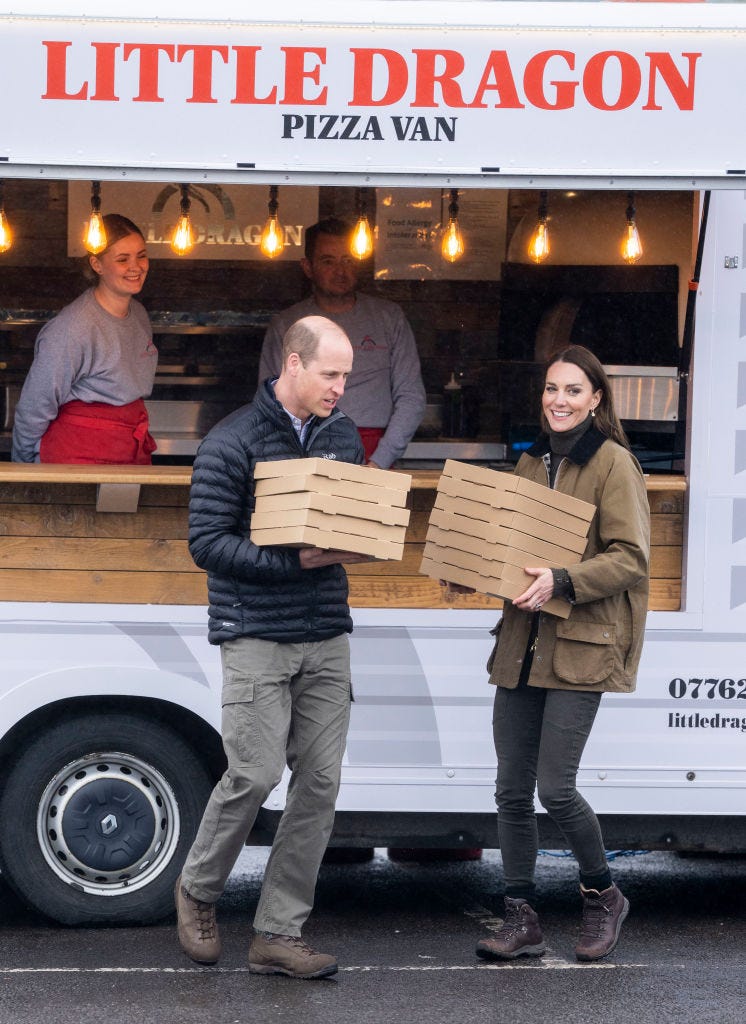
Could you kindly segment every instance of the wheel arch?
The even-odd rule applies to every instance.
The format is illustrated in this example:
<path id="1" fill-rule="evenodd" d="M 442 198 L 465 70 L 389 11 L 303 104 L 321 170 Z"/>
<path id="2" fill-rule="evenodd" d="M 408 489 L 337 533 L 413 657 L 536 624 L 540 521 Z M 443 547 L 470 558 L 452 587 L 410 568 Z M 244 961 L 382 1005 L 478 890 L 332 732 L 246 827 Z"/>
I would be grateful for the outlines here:
<path id="1" fill-rule="evenodd" d="M 0 739 L 0 794 L 7 774 L 6 768 L 12 764 L 17 753 L 29 740 L 37 737 L 42 730 L 63 720 L 94 713 L 119 713 L 134 718 L 154 720 L 178 733 L 191 748 L 203 764 L 213 782 L 217 782 L 226 766 L 220 735 L 212 726 L 193 712 L 172 702 L 156 698 L 114 695 L 70 697 L 48 703 L 35 709 L 13 725 Z"/>

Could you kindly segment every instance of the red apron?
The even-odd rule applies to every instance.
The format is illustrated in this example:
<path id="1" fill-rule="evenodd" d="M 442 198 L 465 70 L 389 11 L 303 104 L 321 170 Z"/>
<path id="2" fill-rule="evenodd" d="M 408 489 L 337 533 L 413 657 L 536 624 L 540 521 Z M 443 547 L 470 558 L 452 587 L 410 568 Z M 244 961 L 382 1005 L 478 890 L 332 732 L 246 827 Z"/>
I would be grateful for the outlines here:
<path id="1" fill-rule="evenodd" d="M 148 416 L 144 401 L 139 399 L 121 407 L 99 402 L 87 403 L 76 400 L 61 405 L 56 419 L 50 424 L 41 440 L 40 459 L 41 463 L 69 464 L 122 464 L 143 465 L 152 463 L 151 454 L 157 446 L 148 429 Z"/>
<path id="2" fill-rule="evenodd" d="M 359 428 L 358 429 L 364 448 L 366 462 L 369 461 L 376 449 L 380 440 L 383 436 L 385 431 L 383 428 Z"/>

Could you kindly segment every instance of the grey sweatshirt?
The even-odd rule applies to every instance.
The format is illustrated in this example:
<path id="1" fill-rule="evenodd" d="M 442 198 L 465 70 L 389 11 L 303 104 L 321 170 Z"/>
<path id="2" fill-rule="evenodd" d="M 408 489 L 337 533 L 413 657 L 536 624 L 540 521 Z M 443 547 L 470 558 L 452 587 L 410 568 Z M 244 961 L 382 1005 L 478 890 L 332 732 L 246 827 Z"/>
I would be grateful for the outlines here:
<path id="1" fill-rule="evenodd" d="M 139 302 L 132 300 L 127 318 L 118 318 L 107 312 L 95 299 L 93 289 L 89 289 L 44 326 L 36 339 L 34 360 L 25 381 L 15 412 L 12 442 L 12 460 L 18 462 L 33 462 L 38 460 L 40 441 L 61 406 L 69 401 L 98 402 L 121 406 L 151 394 L 158 357 L 147 312 Z"/>
<path id="2" fill-rule="evenodd" d="M 349 337 L 354 353 L 353 368 L 338 406 L 360 428 L 385 428 L 385 433 L 371 459 L 384 470 L 401 456 L 424 415 L 426 399 L 415 338 L 401 308 L 393 302 L 359 293 L 353 308 L 345 313 L 329 314 L 320 309 L 312 298 L 301 301 L 273 317 L 266 332 L 259 364 L 259 382 L 278 376 L 281 370 L 283 337 L 290 326 L 303 316 L 318 315 L 328 318 L 343 328 Z"/>

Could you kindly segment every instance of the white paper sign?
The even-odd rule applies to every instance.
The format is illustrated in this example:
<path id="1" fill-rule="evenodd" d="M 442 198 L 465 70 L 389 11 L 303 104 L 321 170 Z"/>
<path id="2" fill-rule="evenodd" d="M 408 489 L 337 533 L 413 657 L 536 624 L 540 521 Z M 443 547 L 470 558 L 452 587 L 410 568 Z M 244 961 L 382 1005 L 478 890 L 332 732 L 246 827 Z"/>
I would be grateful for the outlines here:
<path id="1" fill-rule="evenodd" d="M 482 189 L 458 190 L 458 220 L 465 247 L 464 255 L 452 263 L 443 258 L 441 251 L 442 236 L 449 219 L 450 190 L 401 188 L 395 189 L 378 188 L 377 193 L 375 275 L 377 279 L 420 279 L 498 280 L 505 255 L 506 235 L 507 191 Z"/>

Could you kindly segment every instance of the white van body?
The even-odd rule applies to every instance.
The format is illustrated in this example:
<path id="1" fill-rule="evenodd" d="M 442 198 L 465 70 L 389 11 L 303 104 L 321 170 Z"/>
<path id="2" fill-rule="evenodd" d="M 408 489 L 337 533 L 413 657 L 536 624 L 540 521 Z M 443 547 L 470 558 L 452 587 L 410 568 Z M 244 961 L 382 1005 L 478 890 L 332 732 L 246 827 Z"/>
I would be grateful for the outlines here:
<path id="1" fill-rule="evenodd" d="M 130 104 L 132 151 L 106 150 L 123 131 L 119 120 L 106 135 L 95 102 L 66 100 L 83 133 L 88 123 L 104 132 L 89 148 L 73 134 L 27 130 L 28 123 L 50 123 L 42 101 L 43 67 L 31 57 L 42 41 L 70 41 L 64 87 L 73 95 L 90 80 L 89 42 L 153 39 L 245 41 L 246 23 L 230 19 L 230 4 L 212 5 L 209 23 L 183 5 L 160 4 L 161 20 L 153 22 L 150 5 L 129 5 L 126 21 L 58 17 L 57 4 L 40 2 L 0 17 L 0 78 L 15 77 L 16 113 L 8 109 L 0 146 L 0 175 L 168 180 L 191 171 L 203 180 L 310 182 L 381 182 L 510 186 L 713 189 L 698 299 L 688 421 L 685 565 L 681 611 L 649 613 L 637 689 L 633 695 L 606 695 L 583 759 L 578 782 L 604 823 L 607 846 L 746 851 L 746 317 L 746 143 L 742 131 L 746 65 L 737 46 L 746 32 L 746 12 L 737 5 L 630 5 L 622 4 L 358 3 L 354 25 L 347 5 L 321 2 L 314 24 L 301 25 L 305 4 L 277 3 L 276 23 L 256 25 L 251 37 L 277 52 L 279 34 L 287 45 L 326 46 L 326 63 L 306 66 L 328 69 L 352 45 L 396 51 L 415 24 L 420 49 L 431 39 L 469 54 L 489 24 L 506 44 L 540 51 L 589 47 L 593 53 L 630 52 L 640 36 L 640 49 L 701 54 L 702 104 L 686 114 L 670 99 L 652 133 L 641 110 L 615 111 L 640 130 L 635 147 L 600 141 L 598 122 L 608 123 L 609 111 L 579 110 L 573 131 L 534 153 L 526 143 L 517 162 L 498 173 L 483 163 L 475 141 L 481 130 L 472 109 L 458 112 L 470 125 L 456 163 L 449 164 L 448 142 L 427 147 L 383 141 L 379 156 L 356 142 L 347 165 L 342 141 L 327 153 L 300 136 L 241 169 L 227 101 L 184 108 L 184 80 L 174 85 L 187 125 L 172 116 L 177 103 Z M 167 910 L 184 810 L 156 756 L 169 731 L 148 733 L 149 718 L 166 716 L 189 764 L 203 757 L 201 793 L 219 768 L 220 654 L 206 640 L 206 608 L 183 606 L 15 603 L 7 593 L 0 604 L 0 757 L 7 768 L 32 749 L 45 750 L 66 721 L 109 721 L 110 732 L 85 763 L 60 763 L 34 827 L 44 852 L 35 905 L 60 920 L 146 920 Z M 495 845 L 494 754 L 491 729 L 492 691 L 485 680 L 494 614 L 482 610 L 355 609 L 352 648 L 354 700 L 333 842 L 344 845 Z M 163 840 L 143 851 L 137 873 L 124 877 L 64 867 L 70 852 L 43 837 L 56 812 L 54 801 L 92 764 L 125 782 L 139 772 L 138 797 L 166 808 Z M 267 839 L 286 797 L 284 780 L 266 802 L 254 838 Z M 142 730 L 139 753 L 131 755 L 112 739 L 111 715 Z M 224 148 L 189 152 L 192 117 Z M 507 124 L 520 137 L 540 112 L 523 108 Z M 254 134 L 256 153 L 282 122 L 283 111 L 273 110 L 273 127 Z M 130 65 L 122 63 L 121 95 L 137 94 Z M 549 847 L 561 841 L 542 815 L 542 842 Z M 13 830 L 14 804 L 5 799 L 1 829 Z M 180 129 L 153 142 L 170 118 Z M 681 83 L 692 65 L 677 58 Z M 328 88 L 342 97 L 344 88 L 331 76 Z M 562 46 L 556 45 L 556 25 L 563 25 Z"/>

